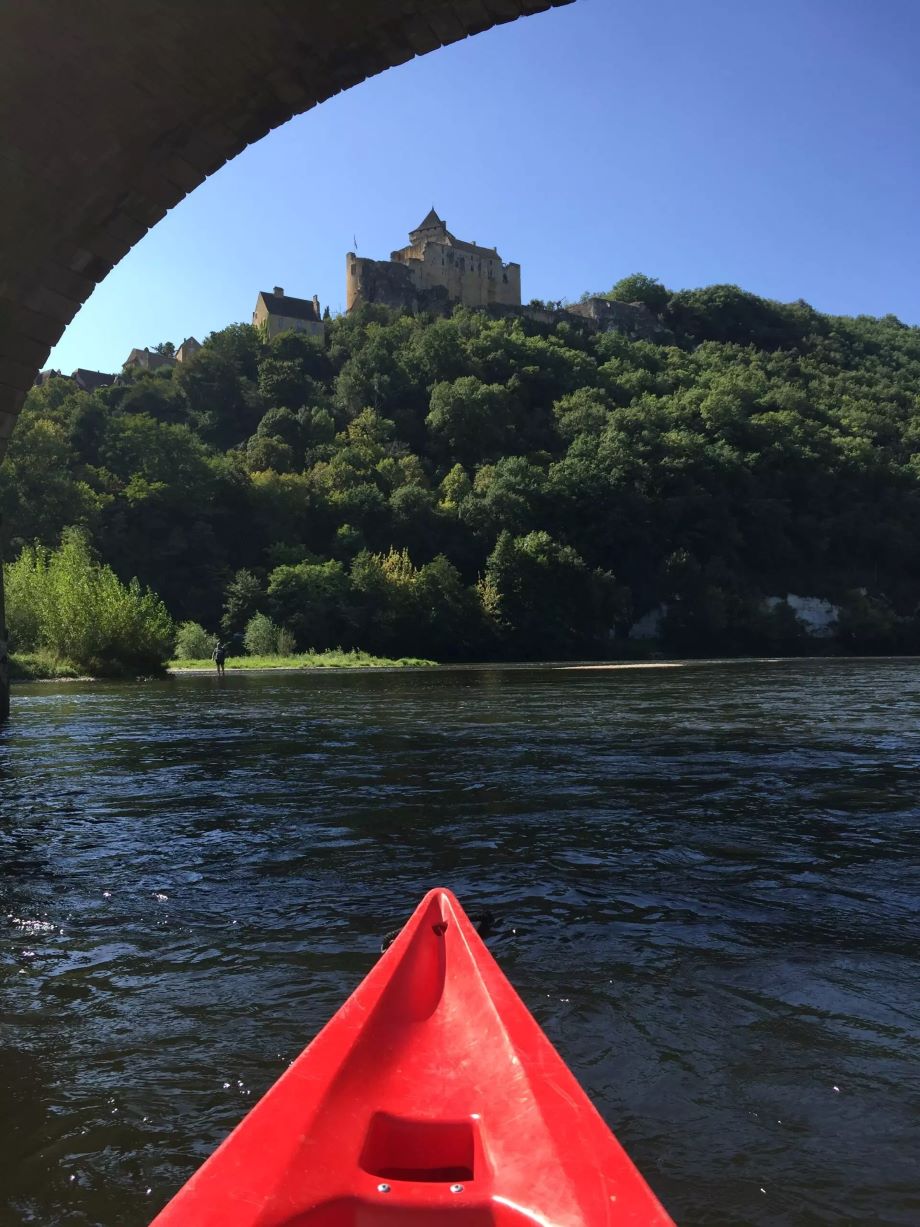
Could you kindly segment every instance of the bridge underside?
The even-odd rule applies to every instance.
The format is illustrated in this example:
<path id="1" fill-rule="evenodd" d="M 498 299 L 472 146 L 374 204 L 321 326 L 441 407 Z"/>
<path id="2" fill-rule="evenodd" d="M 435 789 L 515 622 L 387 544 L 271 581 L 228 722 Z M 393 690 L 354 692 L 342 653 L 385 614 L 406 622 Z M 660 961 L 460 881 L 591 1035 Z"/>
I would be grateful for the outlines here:
<path id="1" fill-rule="evenodd" d="M 292 0 L 33 0 L 4 6 L 0 21 L 0 418 L 0 460 L 29 386 L 63 331 L 100 280 L 171 207 L 242 149 L 295 115 L 385 69 L 488 28 L 571 0 L 351 0 L 337 4 Z M 0 663 L 0 719 L 5 705 Z"/>

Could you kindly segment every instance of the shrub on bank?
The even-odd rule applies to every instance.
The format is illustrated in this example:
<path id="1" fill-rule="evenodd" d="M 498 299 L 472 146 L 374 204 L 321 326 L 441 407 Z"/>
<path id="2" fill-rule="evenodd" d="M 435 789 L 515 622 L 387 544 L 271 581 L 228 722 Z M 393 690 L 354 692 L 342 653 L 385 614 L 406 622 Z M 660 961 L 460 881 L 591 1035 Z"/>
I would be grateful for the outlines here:
<path id="1" fill-rule="evenodd" d="M 271 656 L 279 654 L 279 639 L 280 629 L 265 613 L 256 613 L 247 623 L 244 634 L 244 644 L 246 652 L 251 656 Z"/>
<path id="2" fill-rule="evenodd" d="M 213 637 L 199 623 L 192 621 L 187 621 L 180 624 L 176 636 L 174 657 L 181 660 L 194 660 L 210 657 L 213 646 Z"/>
<path id="3" fill-rule="evenodd" d="M 65 531 L 60 547 L 54 551 L 40 546 L 26 547 L 5 572 L 8 623 L 12 649 L 17 652 L 51 654 L 90 674 L 105 676 L 160 670 L 172 654 L 176 633 L 172 619 L 159 597 L 133 579 L 128 585 L 121 582 L 110 567 L 101 564 L 94 558 L 85 535 L 75 529 Z"/>
<path id="4" fill-rule="evenodd" d="M 16 653 L 10 657 L 10 676 L 13 681 L 28 681 L 76 679 L 81 676 L 80 670 L 72 663 L 61 659 L 52 652 L 39 652 L 35 653 Z"/>

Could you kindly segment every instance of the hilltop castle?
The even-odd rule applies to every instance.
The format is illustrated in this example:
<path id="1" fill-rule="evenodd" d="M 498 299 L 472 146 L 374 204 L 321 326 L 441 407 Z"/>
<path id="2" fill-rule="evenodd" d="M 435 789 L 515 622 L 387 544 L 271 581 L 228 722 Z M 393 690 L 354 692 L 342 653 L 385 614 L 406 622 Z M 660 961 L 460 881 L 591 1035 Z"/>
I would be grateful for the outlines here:
<path id="1" fill-rule="evenodd" d="M 433 208 L 420 225 L 409 234 L 409 245 L 392 253 L 388 262 L 359 257 L 352 251 L 346 256 L 346 311 L 364 303 L 376 303 L 412 310 L 436 309 L 457 303 L 472 307 L 495 305 L 521 306 L 520 264 L 503 262 L 495 247 L 484 247 L 455 238 Z"/>
<path id="2" fill-rule="evenodd" d="M 449 315 L 455 305 L 491 310 L 493 316 L 523 316 L 548 326 L 576 318 L 591 331 L 616 331 L 632 339 L 671 345 L 674 336 L 646 305 L 590 296 L 570 305 L 534 302 L 522 307 L 520 264 L 503 262 L 496 249 L 457 239 L 432 208 L 418 227 L 409 233 L 410 244 L 392 252 L 389 260 L 374 260 L 349 252 L 346 257 L 346 311 L 368 302 L 414 313 Z M 283 287 L 275 286 L 272 292 L 259 291 L 251 322 L 270 340 L 284 332 L 295 331 L 325 342 L 325 321 L 330 318 L 328 305 L 322 313 L 317 295 L 308 300 L 286 294 Z M 188 337 L 174 353 L 171 347 L 133 349 L 123 365 L 123 374 L 173 368 L 194 358 L 202 346 L 194 337 Z M 69 378 L 84 392 L 122 381 L 123 376 L 78 368 Z M 60 371 L 46 370 L 37 375 L 34 382 L 40 386 L 53 377 L 62 377 Z"/>

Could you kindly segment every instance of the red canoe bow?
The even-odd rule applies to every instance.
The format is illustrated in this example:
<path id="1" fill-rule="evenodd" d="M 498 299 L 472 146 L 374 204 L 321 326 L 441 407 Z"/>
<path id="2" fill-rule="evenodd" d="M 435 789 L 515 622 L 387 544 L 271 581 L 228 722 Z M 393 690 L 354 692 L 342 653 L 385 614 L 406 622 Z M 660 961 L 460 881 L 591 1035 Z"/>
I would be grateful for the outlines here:
<path id="1" fill-rule="evenodd" d="M 448 1222 L 460 1227 L 596 1227 L 618 1225 L 661 1227 L 673 1223 L 497 965 L 451 891 L 429 891 L 396 940 L 334 1017 L 157 1217 L 151 1227 L 437 1227 Z"/>

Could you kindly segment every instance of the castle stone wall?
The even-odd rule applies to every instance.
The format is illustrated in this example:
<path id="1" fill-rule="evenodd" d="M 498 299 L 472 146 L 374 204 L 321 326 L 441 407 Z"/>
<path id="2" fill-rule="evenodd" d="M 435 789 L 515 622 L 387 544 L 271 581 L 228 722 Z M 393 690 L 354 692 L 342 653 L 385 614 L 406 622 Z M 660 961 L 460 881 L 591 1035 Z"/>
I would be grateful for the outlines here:
<path id="1" fill-rule="evenodd" d="M 521 301 L 520 264 L 503 262 L 496 249 L 458 240 L 432 210 L 420 227 L 410 234 L 410 245 L 392 252 L 389 261 L 370 260 L 349 252 L 346 258 L 346 310 L 364 303 L 375 302 L 399 309 L 419 310 L 424 303 L 430 310 L 442 302 L 480 308 L 496 305 L 519 306 Z"/>
<path id="2" fill-rule="evenodd" d="M 616 331 L 634 340 L 644 340 L 659 344 L 672 344 L 674 339 L 672 333 L 645 304 L 623 302 L 594 296 L 581 303 L 572 304 L 564 309 L 565 313 L 577 315 L 594 322 L 599 331 Z"/>
<path id="3" fill-rule="evenodd" d="M 418 289 L 444 287 L 451 302 L 473 307 L 482 307 L 494 304 L 519 305 L 521 300 L 520 289 L 520 266 L 516 264 L 505 264 L 494 250 L 472 252 L 429 241 L 422 249 L 411 247 L 393 253 L 392 259 L 400 262 L 411 271 L 414 283 Z"/>

